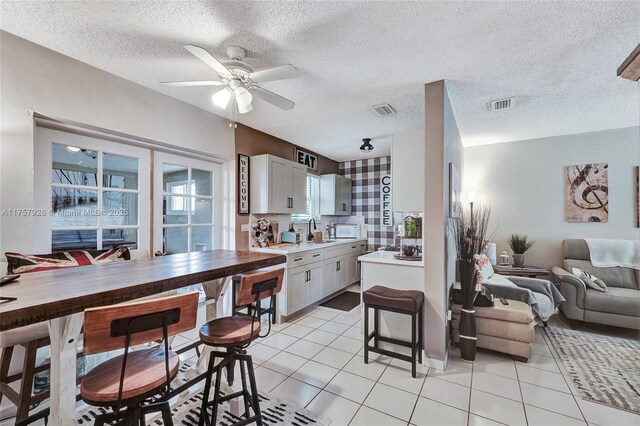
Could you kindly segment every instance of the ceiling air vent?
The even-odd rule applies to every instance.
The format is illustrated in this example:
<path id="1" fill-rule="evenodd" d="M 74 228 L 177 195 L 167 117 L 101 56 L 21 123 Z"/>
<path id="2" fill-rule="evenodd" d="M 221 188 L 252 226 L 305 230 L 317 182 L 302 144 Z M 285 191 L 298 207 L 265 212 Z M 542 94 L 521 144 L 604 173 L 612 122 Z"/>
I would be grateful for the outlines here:
<path id="1" fill-rule="evenodd" d="M 396 111 L 391 105 L 387 104 L 382 104 L 380 105 L 372 106 L 371 108 L 374 113 L 380 117 L 385 117 L 390 116 L 396 114 Z"/>
<path id="2" fill-rule="evenodd" d="M 491 101 L 490 104 L 490 110 L 493 111 L 499 111 L 513 108 L 515 105 L 515 99 L 513 96 L 512 98 L 508 98 L 497 100 Z"/>

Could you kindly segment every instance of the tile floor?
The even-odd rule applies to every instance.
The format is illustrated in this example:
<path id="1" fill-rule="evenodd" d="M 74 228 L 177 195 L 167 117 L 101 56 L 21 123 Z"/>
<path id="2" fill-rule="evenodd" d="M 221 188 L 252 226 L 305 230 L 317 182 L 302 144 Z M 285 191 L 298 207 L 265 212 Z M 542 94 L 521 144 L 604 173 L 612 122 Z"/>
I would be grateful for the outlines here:
<path id="1" fill-rule="evenodd" d="M 410 364 L 374 354 L 375 360 L 364 364 L 360 327 L 360 308 L 347 312 L 316 306 L 293 320 L 273 327 L 270 337 L 255 342 L 249 349 L 257 366 L 256 373 L 259 388 L 291 403 L 304 407 L 332 420 L 332 426 L 351 425 L 499 425 L 636 425 L 640 425 L 640 416 L 580 399 L 569 377 L 563 374 L 561 362 L 557 360 L 541 332 L 537 333 L 529 363 L 514 362 L 509 356 L 479 349 L 475 365 L 460 360 L 458 348 L 451 348 L 448 370 L 444 372 L 420 366 L 418 378 L 411 378 Z"/>
<path id="2" fill-rule="evenodd" d="M 360 307 L 348 312 L 321 307 L 313 307 L 300 316 L 280 325 L 274 325 L 269 337 L 255 341 L 249 349 L 256 367 L 255 373 L 259 389 L 330 419 L 332 426 L 351 425 L 467 425 L 471 426 L 498 425 L 597 425 L 601 426 L 640 425 L 640 416 L 580 399 L 569 377 L 563 371 L 561 362 L 555 358 L 542 333 L 536 333 L 533 354 L 528 363 L 515 362 L 509 356 L 479 349 L 475 365 L 460 360 L 458 348 L 451 348 L 447 372 L 420 366 L 416 380 L 411 377 L 410 364 L 374 354 L 369 364 L 364 364 L 360 327 Z M 176 337 L 174 348 L 187 344 L 197 338 L 197 332 L 191 331 Z M 194 355 L 190 350 L 180 358 L 186 359 Z M 200 312 L 199 321 L 204 321 L 204 312 Z"/>

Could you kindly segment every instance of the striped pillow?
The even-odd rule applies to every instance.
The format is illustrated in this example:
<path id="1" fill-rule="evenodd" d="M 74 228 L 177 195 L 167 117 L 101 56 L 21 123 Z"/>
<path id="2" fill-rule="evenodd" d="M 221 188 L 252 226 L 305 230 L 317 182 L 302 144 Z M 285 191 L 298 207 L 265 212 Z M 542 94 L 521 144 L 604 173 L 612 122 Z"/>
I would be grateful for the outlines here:
<path id="1" fill-rule="evenodd" d="M 20 274 L 65 268 L 130 260 L 129 248 L 125 247 L 112 249 L 106 250 L 72 251 L 41 255 L 26 255 L 18 253 L 9 252 L 5 253 L 8 264 L 8 274 Z"/>

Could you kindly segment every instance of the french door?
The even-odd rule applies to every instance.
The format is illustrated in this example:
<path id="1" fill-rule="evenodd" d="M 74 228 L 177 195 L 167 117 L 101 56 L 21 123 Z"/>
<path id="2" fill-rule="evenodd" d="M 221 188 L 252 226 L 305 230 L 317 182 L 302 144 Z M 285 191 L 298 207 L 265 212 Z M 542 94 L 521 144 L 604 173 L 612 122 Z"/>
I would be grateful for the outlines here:
<path id="1" fill-rule="evenodd" d="M 210 250 L 221 247 L 222 242 L 221 227 L 221 173 L 219 164 L 160 152 L 156 152 L 154 157 L 154 228 L 153 251 L 171 254 Z"/>

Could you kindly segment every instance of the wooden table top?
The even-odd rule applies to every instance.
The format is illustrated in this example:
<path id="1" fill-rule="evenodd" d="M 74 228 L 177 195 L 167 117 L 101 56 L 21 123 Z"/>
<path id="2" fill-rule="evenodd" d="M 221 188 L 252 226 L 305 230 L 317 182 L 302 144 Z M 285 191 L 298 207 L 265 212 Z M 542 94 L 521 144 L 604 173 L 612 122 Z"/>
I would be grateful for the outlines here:
<path id="1" fill-rule="evenodd" d="M 59 317 L 81 312 L 88 308 L 119 303 L 176 289 L 260 268 L 286 263 L 286 255 L 224 250 L 215 250 L 157 257 L 153 258 L 78 267 L 24 274 L 16 281 L 0 288 L 0 296 L 17 297 L 15 301 L 0 301 L 0 331 L 6 330 L 40 322 Z"/>

